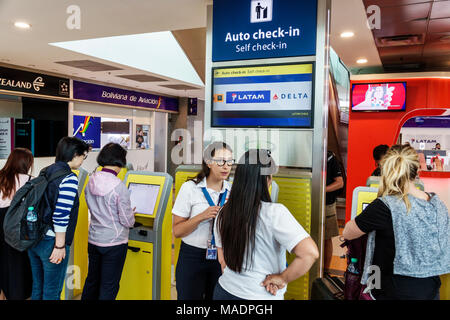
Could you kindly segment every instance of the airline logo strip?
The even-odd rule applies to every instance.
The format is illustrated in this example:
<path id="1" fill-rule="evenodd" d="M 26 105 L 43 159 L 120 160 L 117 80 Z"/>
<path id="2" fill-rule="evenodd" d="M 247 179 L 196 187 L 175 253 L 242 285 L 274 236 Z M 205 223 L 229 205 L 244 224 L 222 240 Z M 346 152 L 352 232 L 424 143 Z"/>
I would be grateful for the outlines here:
<path id="1" fill-rule="evenodd" d="M 259 110 L 263 111 L 274 110 L 311 110 L 312 96 L 312 75 L 313 69 L 312 64 L 301 64 L 297 65 L 271 66 L 215 69 L 214 73 L 214 111 L 220 111 L 245 110 L 250 111 Z M 241 90 L 235 90 L 238 86 Z"/>

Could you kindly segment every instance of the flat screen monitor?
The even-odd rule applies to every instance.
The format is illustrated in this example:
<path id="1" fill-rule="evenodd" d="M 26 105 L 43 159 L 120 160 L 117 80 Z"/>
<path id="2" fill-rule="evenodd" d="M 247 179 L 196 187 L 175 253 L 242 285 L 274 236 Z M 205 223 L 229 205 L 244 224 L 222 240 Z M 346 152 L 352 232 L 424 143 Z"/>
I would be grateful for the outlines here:
<path id="1" fill-rule="evenodd" d="M 405 111 L 406 107 L 406 82 L 386 82 L 382 83 L 364 83 L 353 84 L 352 89 L 352 111 Z"/>
<path id="2" fill-rule="evenodd" d="M 311 128 L 313 124 L 313 113 L 314 63 L 309 63 L 294 64 L 272 65 L 219 68 L 213 68 L 212 77 L 212 98 L 211 127 L 238 127 Z"/>
<path id="3" fill-rule="evenodd" d="M 160 185 L 145 184 L 139 183 L 129 183 L 128 187 L 131 194 L 130 198 L 131 202 L 131 206 L 132 208 L 136 207 L 135 212 L 139 214 L 149 215 L 153 215 L 156 203 L 160 188 Z"/>

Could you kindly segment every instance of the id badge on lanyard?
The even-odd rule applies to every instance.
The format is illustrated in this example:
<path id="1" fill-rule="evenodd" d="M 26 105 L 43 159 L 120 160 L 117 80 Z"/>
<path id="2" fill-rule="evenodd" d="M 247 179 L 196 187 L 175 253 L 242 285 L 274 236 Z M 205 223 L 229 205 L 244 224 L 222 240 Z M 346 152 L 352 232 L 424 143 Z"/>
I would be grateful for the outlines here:
<path id="1" fill-rule="evenodd" d="M 214 224 L 214 219 L 213 221 L 211 231 L 212 237 L 210 241 L 209 238 L 207 242 L 206 259 L 209 260 L 217 260 L 217 248 L 215 245 L 214 230 L 213 232 Z M 207 187 L 203 187 L 202 192 L 204 193 L 205 197 L 208 202 L 210 206 L 215 206 L 214 202 L 213 201 L 206 188 Z M 218 204 L 218 206 L 223 206 L 226 197 L 227 191 L 226 189 L 225 192 L 220 194 Z"/>

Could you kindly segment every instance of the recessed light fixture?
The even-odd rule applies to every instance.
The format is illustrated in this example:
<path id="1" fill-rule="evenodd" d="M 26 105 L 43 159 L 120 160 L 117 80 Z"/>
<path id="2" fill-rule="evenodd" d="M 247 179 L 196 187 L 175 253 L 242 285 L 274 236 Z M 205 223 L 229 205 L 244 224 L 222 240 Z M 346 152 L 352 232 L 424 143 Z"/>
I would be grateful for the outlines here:
<path id="1" fill-rule="evenodd" d="M 343 38 L 349 38 L 354 36 L 354 32 L 349 31 L 347 32 L 343 32 L 339 35 Z"/>
<path id="2" fill-rule="evenodd" d="M 364 58 L 360 58 L 362 59 L 358 59 L 356 62 L 359 64 L 364 64 L 368 62 L 368 60 Z"/>
<path id="3" fill-rule="evenodd" d="M 17 21 L 14 23 L 15 27 L 22 29 L 30 29 L 31 27 L 31 25 L 25 22 L 21 21 Z"/>

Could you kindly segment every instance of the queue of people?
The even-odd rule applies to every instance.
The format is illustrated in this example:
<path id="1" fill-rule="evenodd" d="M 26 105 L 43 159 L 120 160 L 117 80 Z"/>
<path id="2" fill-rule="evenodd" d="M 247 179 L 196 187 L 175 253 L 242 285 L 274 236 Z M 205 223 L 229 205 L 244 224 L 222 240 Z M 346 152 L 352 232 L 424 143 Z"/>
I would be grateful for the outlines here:
<path id="1" fill-rule="evenodd" d="M 59 300 L 63 288 L 71 246 L 76 228 L 79 203 L 77 175 L 72 172 L 82 165 L 88 154 L 89 146 L 81 140 L 71 137 L 65 137 L 57 144 L 55 163 L 46 168 L 44 172 L 49 181 L 41 202 L 42 220 L 47 226 L 45 236 L 25 252 L 21 252 L 10 246 L 4 239 L 3 226 L 5 215 L 16 191 L 32 179 L 33 156 L 29 150 L 18 148 L 12 151 L 4 167 L 0 172 L 0 231 L 0 281 L 1 299 L 22 300 L 30 298 L 34 300 Z M 129 229 L 134 225 L 134 211 L 131 207 L 130 194 L 124 183 L 117 176 L 120 169 L 126 165 L 126 150 L 117 143 L 109 143 L 102 149 L 97 158 L 98 164 L 103 167 L 102 171 L 93 174 L 85 190 L 88 207 L 91 213 L 88 244 L 89 267 L 88 275 L 82 296 L 82 300 L 115 300 L 119 288 L 119 284 L 126 255 Z"/>
<path id="2" fill-rule="evenodd" d="M 287 284 L 307 273 L 320 256 L 317 245 L 284 205 L 272 202 L 269 191 L 277 167 L 268 149 L 249 149 L 237 162 L 232 187 L 228 180 L 234 163 L 233 150 L 224 142 L 214 142 L 205 149 L 201 170 L 196 177 L 183 184 L 173 206 L 173 235 L 182 240 L 175 276 L 178 300 L 283 300 Z M 381 270 L 381 290 L 372 290 L 375 299 L 438 299 L 440 284 L 439 275 L 450 272 L 450 221 L 447 209 L 438 196 L 417 190 L 414 185 L 420 166 L 417 152 L 409 145 L 395 145 L 388 149 L 376 160 L 381 180 L 378 196 L 359 216 L 346 224 L 343 235 L 345 239 L 351 240 L 376 230 L 373 252 L 366 253 Z M 25 253 L 14 250 L 4 240 L 4 236 L 0 233 L 0 288 L 3 299 L 58 300 L 61 294 L 77 220 L 79 202 L 77 176 L 71 171 L 80 167 L 88 154 L 89 146 L 79 139 L 66 137 L 58 143 L 55 163 L 45 169 L 45 174 L 50 176 L 63 171 L 57 179 L 51 180 L 44 194 L 44 220 L 49 226 L 44 238 Z M 103 147 L 96 159 L 102 170 L 93 174 L 85 190 L 87 204 L 91 214 L 88 243 L 89 269 L 81 300 L 112 300 L 116 298 L 127 251 L 128 235 L 135 222 L 129 191 L 117 175 L 126 164 L 126 150 L 118 144 L 110 143 Z M 3 219 L 16 192 L 32 178 L 33 157 L 29 149 L 14 149 L 0 173 L 0 231 L 3 232 Z M 332 193 L 342 187 L 342 175 L 334 162 L 335 169 L 327 178 L 327 192 Z M 296 258 L 286 265 L 286 250 Z M 329 154 L 329 167 L 333 166 L 333 154 Z"/>

